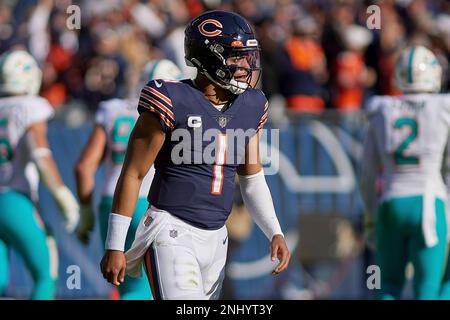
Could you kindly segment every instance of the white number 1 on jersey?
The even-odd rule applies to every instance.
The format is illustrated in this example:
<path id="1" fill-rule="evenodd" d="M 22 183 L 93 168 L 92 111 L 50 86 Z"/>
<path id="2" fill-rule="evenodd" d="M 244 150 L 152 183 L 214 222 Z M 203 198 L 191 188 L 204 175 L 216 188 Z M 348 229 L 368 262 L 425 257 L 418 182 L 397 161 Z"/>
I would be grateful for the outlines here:
<path id="1" fill-rule="evenodd" d="M 213 176 L 211 194 L 218 195 L 222 194 L 223 178 L 224 180 L 223 173 L 223 166 L 226 162 L 227 138 L 226 134 L 219 134 L 217 138 L 216 154 L 216 158 L 215 165 L 213 165 Z"/>

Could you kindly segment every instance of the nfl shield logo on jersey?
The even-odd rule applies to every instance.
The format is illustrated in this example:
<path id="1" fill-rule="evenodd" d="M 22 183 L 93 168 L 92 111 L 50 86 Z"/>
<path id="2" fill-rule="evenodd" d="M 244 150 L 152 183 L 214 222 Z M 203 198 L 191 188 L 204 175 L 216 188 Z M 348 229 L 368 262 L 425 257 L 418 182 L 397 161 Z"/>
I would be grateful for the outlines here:
<path id="1" fill-rule="evenodd" d="M 222 116 L 218 116 L 216 119 L 218 123 L 221 128 L 224 128 L 230 120 L 231 118 L 232 117 Z"/>
<path id="2" fill-rule="evenodd" d="M 148 215 L 145 220 L 144 222 L 144 226 L 148 227 L 153 221 L 153 218 L 149 215 Z"/>

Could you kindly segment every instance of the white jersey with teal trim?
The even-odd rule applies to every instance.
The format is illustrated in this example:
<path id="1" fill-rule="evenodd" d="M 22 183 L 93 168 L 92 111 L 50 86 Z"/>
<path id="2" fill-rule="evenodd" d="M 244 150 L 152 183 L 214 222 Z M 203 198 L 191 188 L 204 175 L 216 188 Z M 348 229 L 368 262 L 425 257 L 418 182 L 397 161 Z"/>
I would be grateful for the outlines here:
<path id="1" fill-rule="evenodd" d="M 439 195 L 445 197 L 446 189 L 442 176 L 441 169 L 445 150 L 449 135 L 450 119 L 450 95 L 438 94 L 413 94 L 396 97 L 386 96 L 373 97 L 369 102 L 368 109 L 372 133 L 382 166 L 385 185 L 384 193 L 385 197 L 423 194 L 425 186 L 430 187 Z"/>
<path id="2" fill-rule="evenodd" d="M 124 160 L 128 141 L 132 130 L 139 115 L 137 110 L 138 100 L 112 99 L 100 103 L 99 108 L 96 114 L 96 123 L 104 128 L 107 135 L 107 142 L 105 159 L 106 161 L 106 180 L 102 194 L 104 196 L 113 196 L 115 189 L 121 170 Z M 147 197 L 154 175 L 154 167 L 152 166 L 142 183 L 139 195 L 141 197 Z"/>
<path id="3" fill-rule="evenodd" d="M 364 152 L 362 163 L 361 185 L 364 199 L 369 210 L 372 211 L 376 202 L 372 198 L 376 195 L 375 186 L 376 172 L 382 168 L 384 186 L 381 200 L 386 200 L 397 197 L 420 195 L 424 196 L 423 211 L 423 223 L 426 242 L 430 246 L 436 243 L 435 230 L 434 198 L 439 197 L 446 201 L 447 197 L 446 187 L 443 179 L 442 172 L 443 159 L 449 135 L 450 121 L 450 95 L 444 94 L 427 94 L 412 94 L 395 97 L 391 96 L 378 96 L 371 99 L 368 104 L 369 125 L 364 146 Z"/>
<path id="4" fill-rule="evenodd" d="M 6 191 L 12 189 L 22 192 L 30 196 L 33 200 L 37 200 L 37 192 L 39 180 L 37 169 L 31 158 L 31 149 L 27 137 L 27 130 L 32 124 L 48 120 L 54 115 L 54 110 L 46 99 L 36 96 L 14 96 L 8 97 L 0 98 L 0 191 Z"/>

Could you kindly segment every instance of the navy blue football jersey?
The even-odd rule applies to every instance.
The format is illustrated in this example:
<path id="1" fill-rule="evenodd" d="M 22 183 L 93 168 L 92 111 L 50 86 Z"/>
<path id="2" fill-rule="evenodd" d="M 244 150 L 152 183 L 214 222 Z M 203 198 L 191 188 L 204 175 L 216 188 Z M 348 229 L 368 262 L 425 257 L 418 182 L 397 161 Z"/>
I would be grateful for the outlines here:
<path id="1" fill-rule="evenodd" d="M 256 89 L 249 89 L 237 96 L 233 102 L 223 111 L 217 110 L 197 87 L 193 81 L 189 79 L 180 81 L 152 80 L 141 91 L 138 109 L 139 113 L 150 112 L 158 118 L 166 135 L 166 139 L 155 161 L 155 176 L 148 195 L 148 202 L 156 207 L 167 211 L 190 224 L 201 228 L 214 230 L 222 227 L 231 211 L 235 187 L 235 174 L 237 166 L 243 161 L 245 154 L 245 146 L 253 135 L 264 126 L 268 115 L 268 103 L 263 93 Z"/>

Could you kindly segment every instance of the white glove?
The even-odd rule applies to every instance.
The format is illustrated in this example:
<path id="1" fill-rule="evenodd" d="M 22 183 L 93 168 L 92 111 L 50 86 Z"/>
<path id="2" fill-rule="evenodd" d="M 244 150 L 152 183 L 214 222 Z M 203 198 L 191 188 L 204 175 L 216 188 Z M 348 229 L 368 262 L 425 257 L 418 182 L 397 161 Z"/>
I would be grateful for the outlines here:
<path id="1" fill-rule="evenodd" d="M 65 186 L 61 186 L 56 189 L 54 193 L 54 197 L 65 220 L 65 228 L 68 233 L 74 232 L 77 225 L 80 219 L 80 209 L 78 204 L 74 196 L 70 190 Z"/>
<path id="2" fill-rule="evenodd" d="M 77 231 L 77 236 L 80 242 L 81 242 L 86 245 L 89 243 L 90 239 L 90 234 L 92 231 L 94 227 L 94 213 L 92 208 L 91 205 L 83 205 L 82 203 L 81 208 L 81 220 L 78 226 Z"/>

